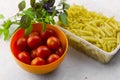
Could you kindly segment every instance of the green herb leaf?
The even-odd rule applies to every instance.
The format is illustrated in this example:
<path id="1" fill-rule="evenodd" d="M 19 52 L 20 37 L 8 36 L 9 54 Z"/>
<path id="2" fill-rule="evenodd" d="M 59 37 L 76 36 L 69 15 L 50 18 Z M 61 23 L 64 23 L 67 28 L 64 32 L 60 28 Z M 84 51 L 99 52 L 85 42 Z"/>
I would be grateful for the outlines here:
<path id="1" fill-rule="evenodd" d="M 1 13 L 0 15 L 0 19 L 3 19 L 4 17 Z"/>
<path id="2" fill-rule="evenodd" d="M 56 14 L 56 7 L 54 7 L 54 10 L 52 14 L 52 17 L 53 19 Z"/>
<path id="3" fill-rule="evenodd" d="M 26 6 L 26 4 L 24 0 L 22 1 L 18 4 L 19 11 L 22 11 Z"/>
<path id="4" fill-rule="evenodd" d="M 34 19 L 35 14 L 33 12 L 32 8 L 29 8 L 26 10 L 22 12 L 26 14 L 24 15 L 26 15 L 32 19 Z"/>
<path id="5" fill-rule="evenodd" d="M 33 7 L 34 9 L 35 5 L 36 0 L 30 0 L 30 4 L 32 8 Z"/>
<path id="6" fill-rule="evenodd" d="M 44 32 L 46 28 L 46 23 L 44 21 L 42 24 L 42 32 Z"/>
<path id="7" fill-rule="evenodd" d="M 51 23 L 54 24 L 55 24 L 55 20 L 53 19 L 51 19 Z"/>
<path id="8" fill-rule="evenodd" d="M 0 37 L 2 35 L 3 29 L 0 28 Z"/>
<path id="9" fill-rule="evenodd" d="M 26 15 L 23 15 L 20 21 L 20 25 L 21 23 L 20 27 L 24 29 L 29 27 L 31 23 L 31 18 Z"/>
<path id="10" fill-rule="evenodd" d="M 33 28 L 31 24 L 29 27 L 25 29 L 25 35 L 27 35 L 31 33 L 32 32 L 32 28 Z"/>
<path id="11" fill-rule="evenodd" d="M 8 20 L 4 21 L 5 22 L 1 25 L 6 29 L 7 29 L 11 26 L 12 22 L 9 18 Z"/>
<path id="12" fill-rule="evenodd" d="M 63 13 L 59 15 L 59 19 L 66 27 L 68 25 L 67 18 L 67 13 Z"/>
<path id="13" fill-rule="evenodd" d="M 43 3 L 47 3 L 49 0 L 42 0 Z"/>
<path id="14" fill-rule="evenodd" d="M 8 29 L 4 29 L 4 40 L 8 40 L 9 38 L 9 30 Z"/>
<path id="15" fill-rule="evenodd" d="M 33 5 L 35 6 L 35 10 L 39 9 L 40 11 L 42 8 L 42 3 L 37 2 Z"/>
<path id="16" fill-rule="evenodd" d="M 46 16 L 45 21 L 47 23 L 49 23 L 50 19 L 49 21 L 49 16 Z"/>
<path id="17" fill-rule="evenodd" d="M 65 10 L 69 8 L 70 6 L 70 5 L 64 2 L 63 3 L 63 9 Z"/>

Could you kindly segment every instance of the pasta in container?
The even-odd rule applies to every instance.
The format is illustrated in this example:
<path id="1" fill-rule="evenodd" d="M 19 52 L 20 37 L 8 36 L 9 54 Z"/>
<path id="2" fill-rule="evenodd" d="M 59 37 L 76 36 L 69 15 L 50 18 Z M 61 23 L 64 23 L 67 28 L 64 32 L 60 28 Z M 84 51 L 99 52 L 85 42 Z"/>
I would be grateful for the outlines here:
<path id="1" fill-rule="evenodd" d="M 109 62 L 112 57 L 117 53 L 120 47 L 120 22 L 116 21 L 113 16 L 109 18 L 100 13 L 97 13 L 92 11 L 88 11 L 84 6 L 74 5 L 67 10 L 68 14 L 68 26 L 63 25 L 60 21 L 58 21 L 58 25 L 63 26 L 61 27 L 57 26 L 60 28 L 65 32 L 68 38 L 70 45 L 76 49 L 82 51 L 87 55 L 103 63 L 105 63 Z"/>

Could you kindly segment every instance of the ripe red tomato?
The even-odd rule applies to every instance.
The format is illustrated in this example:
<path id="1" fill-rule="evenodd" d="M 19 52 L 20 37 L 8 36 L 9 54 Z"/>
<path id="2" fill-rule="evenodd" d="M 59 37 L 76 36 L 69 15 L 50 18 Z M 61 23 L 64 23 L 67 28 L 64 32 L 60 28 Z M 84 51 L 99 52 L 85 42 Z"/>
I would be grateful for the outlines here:
<path id="1" fill-rule="evenodd" d="M 27 40 L 27 43 L 30 48 L 35 48 L 39 46 L 40 45 L 42 40 L 41 40 L 40 36 L 36 35 L 32 36 L 29 36 Z"/>
<path id="2" fill-rule="evenodd" d="M 41 65 L 45 65 L 46 64 L 45 60 L 39 57 L 34 58 L 31 62 L 31 65 L 36 65 L 34 66 Z"/>
<path id="3" fill-rule="evenodd" d="M 49 37 L 47 40 L 47 46 L 51 49 L 57 50 L 59 48 L 60 44 L 60 40 L 56 37 L 52 36 L 53 37 Z"/>
<path id="4" fill-rule="evenodd" d="M 61 57 L 63 55 L 64 51 L 62 48 L 63 47 L 59 47 L 55 53 Z"/>
<path id="5" fill-rule="evenodd" d="M 42 58 L 45 59 L 49 56 L 51 52 L 47 46 L 40 46 L 36 49 L 37 53 L 37 56 Z"/>
<path id="6" fill-rule="evenodd" d="M 59 59 L 59 56 L 56 54 L 52 54 L 48 57 L 47 62 L 48 64 L 53 62 Z"/>
<path id="7" fill-rule="evenodd" d="M 27 41 L 26 37 L 21 37 L 17 40 L 16 44 L 17 48 L 22 51 L 26 49 L 27 47 Z"/>
<path id="8" fill-rule="evenodd" d="M 46 28 L 46 31 L 41 33 L 41 38 L 45 40 L 49 38 L 51 36 L 55 36 L 55 31 L 54 31 L 51 29 Z"/>
<path id="9" fill-rule="evenodd" d="M 38 36 L 40 35 L 39 32 L 32 32 L 28 35 L 31 36 L 39 35 Z"/>
<path id="10" fill-rule="evenodd" d="M 25 51 L 23 51 L 18 54 L 18 59 L 23 62 L 27 64 L 30 64 L 30 60 L 31 61 L 29 53 Z"/>
<path id="11" fill-rule="evenodd" d="M 36 57 L 38 56 L 35 54 L 37 54 L 36 50 L 32 50 L 31 53 L 31 58 L 34 59 Z"/>

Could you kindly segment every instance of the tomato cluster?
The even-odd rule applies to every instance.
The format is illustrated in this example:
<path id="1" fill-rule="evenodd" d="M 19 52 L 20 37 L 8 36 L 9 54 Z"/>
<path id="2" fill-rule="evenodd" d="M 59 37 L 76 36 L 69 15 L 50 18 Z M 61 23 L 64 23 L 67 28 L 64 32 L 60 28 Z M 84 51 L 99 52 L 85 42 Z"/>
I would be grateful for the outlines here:
<path id="1" fill-rule="evenodd" d="M 45 32 L 35 32 L 35 31 L 30 33 L 28 36 L 24 36 L 17 39 L 16 44 L 18 50 L 19 48 L 20 52 L 19 54 L 18 52 L 17 58 L 21 61 L 27 64 L 34 65 L 43 65 L 51 63 L 55 61 L 61 57 L 64 52 L 63 47 L 62 49 L 61 43 L 54 30 L 50 29 L 47 28 Z"/>

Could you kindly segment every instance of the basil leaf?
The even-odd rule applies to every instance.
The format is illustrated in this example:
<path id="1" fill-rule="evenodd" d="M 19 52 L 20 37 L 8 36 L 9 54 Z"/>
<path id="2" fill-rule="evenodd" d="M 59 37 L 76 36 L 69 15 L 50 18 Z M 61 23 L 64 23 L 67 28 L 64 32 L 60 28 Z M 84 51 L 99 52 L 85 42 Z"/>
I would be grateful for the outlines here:
<path id="1" fill-rule="evenodd" d="M 26 15 L 23 15 L 20 21 L 20 27 L 24 29 L 29 27 L 31 23 L 31 18 Z"/>
<path id="2" fill-rule="evenodd" d="M 9 38 L 9 30 L 8 29 L 4 29 L 4 40 L 10 39 Z"/>
<path id="3" fill-rule="evenodd" d="M 42 1 L 44 4 L 48 2 L 50 0 L 42 0 Z"/>
<path id="4" fill-rule="evenodd" d="M 52 24 L 55 24 L 55 20 L 53 18 L 51 21 Z"/>
<path id="5" fill-rule="evenodd" d="M 33 28 L 31 24 L 29 27 L 25 29 L 25 35 L 27 35 L 31 33 Z"/>
<path id="6" fill-rule="evenodd" d="M 30 0 L 30 4 L 32 8 L 33 7 L 34 9 L 35 5 L 36 0 Z"/>
<path id="7" fill-rule="evenodd" d="M 32 19 L 34 19 L 34 14 L 32 8 L 29 8 L 26 10 L 22 12 L 26 14 L 24 15 L 26 15 Z"/>
<path id="8" fill-rule="evenodd" d="M 12 22 L 9 18 L 8 20 L 4 21 L 5 22 L 1 25 L 6 29 L 7 29 L 11 26 Z"/>
<path id="9" fill-rule="evenodd" d="M 37 2 L 33 5 L 35 6 L 35 10 L 38 9 L 42 10 L 40 9 L 42 9 L 42 3 Z"/>
<path id="10" fill-rule="evenodd" d="M 54 7 L 54 10 L 52 14 L 52 17 L 53 19 L 56 14 L 56 7 Z"/>
<path id="11" fill-rule="evenodd" d="M 64 2 L 63 3 L 63 9 L 65 10 L 69 8 L 70 6 L 70 5 Z"/>
<path id="12" fill-rule="evenodd" d="M 4 17 L 1 13 L 0 15 L 0 19 L 3 19 Z"/>
<path id="13" fill-rule="evenodd" d="M 19 11 L 22 11 L 26 6 L 26 4 L 24 0 L 22 1 L 18 4 Z"/>
<path id="14" fill-rule="evenodd" d="M 42 24 L 42 32 L 44 32 L 46 28 L 46 23 L 44 21 Z"/>
<path id="15" fill-rule="evenodd" d="M 3 30 L 0 28 L 0 37 L 2 34 Z"/>
<path id="16" fill-rule="evenodd" d="M 66 27 L 68 25 L 67 18 L 67 13 L 62 13 L 59 15 L 59 19 Z"/>
<path id="17" fill-rule="evenodd" d="M 50 19 L 49 21 L 49 16 L 46 16 L 45 21 L 47 23 L 49 23 Z"/>

